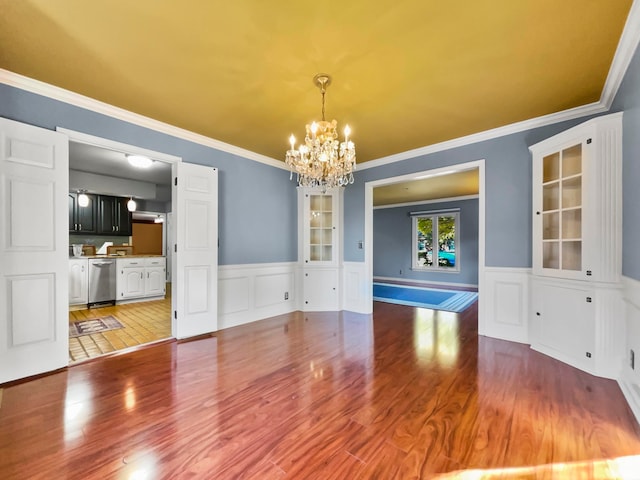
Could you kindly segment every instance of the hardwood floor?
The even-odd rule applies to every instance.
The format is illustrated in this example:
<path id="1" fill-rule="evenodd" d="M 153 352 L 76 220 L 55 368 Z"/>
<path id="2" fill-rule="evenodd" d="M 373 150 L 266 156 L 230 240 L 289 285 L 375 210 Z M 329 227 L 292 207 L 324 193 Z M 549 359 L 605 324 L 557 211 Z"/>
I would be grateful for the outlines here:
<path id="1" fill-rule="evenodd" d="M 131 348 L 171 337 L 171 291 L 168 283 L 166 298 L 159 300 L 88 309 L 69 311 L 69 322 L 113 315 L 125 328 L 71 338 L 69 340 L 69 355 L 70 363 L 75 363 L 98 357 L 102 355 Z"/>
<path id="2" fill-rule="evenodd" d="M 637 474 L 640 468 L 640 430 L 614 381 L 593 377 L 518 344 L 477 336 L 477 313 L 475 304 L 460 315 L 376 302 L 373 316 L 348 313 L 293 313 L 218 332 L 216 337 L 185 343 L 174 342 L 74 366 L 62 372 L 4 388 L 0 410 L 0 470 L 3 479 L 162 479 L 375 479 L 488 478 L 555 479 L 638 478 L 620 475 L 621 467 Z M 468 469 L 501 469 L 490 472 L 449 473 Z"/>

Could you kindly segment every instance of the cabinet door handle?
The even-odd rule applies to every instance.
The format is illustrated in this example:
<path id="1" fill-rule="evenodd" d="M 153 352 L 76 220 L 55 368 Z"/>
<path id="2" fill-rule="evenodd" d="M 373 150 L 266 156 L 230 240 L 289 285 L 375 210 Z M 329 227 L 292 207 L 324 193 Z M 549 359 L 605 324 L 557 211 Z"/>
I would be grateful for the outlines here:
<path id="1" fill-rule="evenodd" d="M 116 226 L 116 231 L 119 231 L 119 226 Z"/>
<path id="2" fill-rule="evenodd" d="M 541 315 L 540 312 L 536 312 L 536 315 L 539 316 Z"/>
<path id="3" fill-rule="evenodd" d="M 80 222 L 79 226 L 79 230 L 82 230 L 82 225 Z"/>
<path id="4" fill-rule="evenodd" d="M 115 231 L 115 226 L 112 226 L 112 231 Z"/>

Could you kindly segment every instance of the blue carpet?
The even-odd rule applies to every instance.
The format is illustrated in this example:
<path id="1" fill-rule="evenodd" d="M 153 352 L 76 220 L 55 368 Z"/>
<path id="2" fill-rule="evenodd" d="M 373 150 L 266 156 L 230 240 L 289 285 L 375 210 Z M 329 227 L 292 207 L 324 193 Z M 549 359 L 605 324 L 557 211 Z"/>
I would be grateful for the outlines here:
<path id="1" fill-rule="evenodd" d="M 373 283 L 373 300 L 390 303 L 455 312 L 461 312 L 473 303 L 477 298 L 477 292 L 472 292 L 448 290 L 409 286 L 378 283 Z"/>

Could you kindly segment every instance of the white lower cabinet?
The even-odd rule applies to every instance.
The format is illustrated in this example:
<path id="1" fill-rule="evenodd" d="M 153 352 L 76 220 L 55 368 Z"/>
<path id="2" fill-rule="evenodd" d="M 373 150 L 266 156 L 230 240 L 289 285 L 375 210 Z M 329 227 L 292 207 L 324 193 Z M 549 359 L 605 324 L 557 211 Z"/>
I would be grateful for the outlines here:
<path id="1" fill-rule="evenodd" d="M 79 305 L 88 303 L 88 260 L 86 259 L 69 259 L 69 305 Z"/>
<path id="2" fill-rule="evenodd" d="M 339 298 L 338 294 L 339 280 L 338 269 L 332 268 L 327 269 L 317 268 L 303 269 L 303 311 L 333 311 L 339 309 Z"/>
<path id="3" fill-rule="evenodd" d="M 145 296 L 153 296 L 164 295 L 166 286 L 165 275 L 165 267 L 145 267 L 146 274 L 145 281 L 145 291 L 144 289 Z"/>
<path id="4" fill-rule="evenodd" d="M 165 295 L 166 289 L 165 283 L 166 259 L 162 257 L 137 257 L 128 259 L 117 259 L 117 271 L 118 271 L 116 284 L 118 301 L 136 299 L 144 299 L 152 297 L 161 297 Z"/>
<path id="5" fill-rule="evenodd" d="M 593 372 L 596 358 L 595 337 L 595 297 L 593 287 L 585 282 L 554 281 L 535 278 L 533 282 L 533 299 L 532 347 L 535 349 L 583 370 Z"/>

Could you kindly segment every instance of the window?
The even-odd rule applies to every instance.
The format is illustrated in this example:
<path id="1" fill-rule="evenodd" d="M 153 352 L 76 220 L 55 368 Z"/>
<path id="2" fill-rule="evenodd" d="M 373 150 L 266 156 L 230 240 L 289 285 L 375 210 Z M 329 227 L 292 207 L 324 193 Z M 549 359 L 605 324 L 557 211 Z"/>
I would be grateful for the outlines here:
<path id="1" fill-rule="evenodd" d="M 412 213 L 413 234 L 412 241 L 413 256 L 412 265 L 414 269 L 424 270 L 459 271 L 459 247 L 458 243 L 459 219 L 459 210 L 443 212 L 422 212 Z"/>

